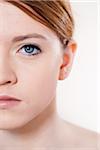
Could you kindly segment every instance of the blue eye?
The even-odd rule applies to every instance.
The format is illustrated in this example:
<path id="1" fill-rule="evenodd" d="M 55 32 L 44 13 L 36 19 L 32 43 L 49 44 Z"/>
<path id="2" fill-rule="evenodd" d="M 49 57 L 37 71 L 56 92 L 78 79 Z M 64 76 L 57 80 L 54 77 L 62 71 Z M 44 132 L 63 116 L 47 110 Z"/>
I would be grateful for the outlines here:
<path id="1" fill-rule="evenodd" d="M 35 55 L 39 54 L 41 51 L 41 49 L 36 45 L 30 44 L 26 44 L 28 45 L 24 45 L 20 50 L 20 54 L 21 53 L 28 56 Z"/>

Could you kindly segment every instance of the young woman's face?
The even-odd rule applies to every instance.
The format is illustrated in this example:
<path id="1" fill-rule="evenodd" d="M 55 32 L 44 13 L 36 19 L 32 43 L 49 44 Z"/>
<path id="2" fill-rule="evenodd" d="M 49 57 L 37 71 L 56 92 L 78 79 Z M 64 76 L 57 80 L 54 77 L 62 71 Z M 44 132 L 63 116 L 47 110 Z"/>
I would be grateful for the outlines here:
<path id="1" fill-rule="evenodd" d="M 20 127 L 24 125 L 33 119 L 42 112 L 55 97 L 56 89 L 56 85 L 58 78 L 59 74 L 59 70 L 62 60 L 62 51 L 59 39 L 58 38 L 55 33 L 53 33 L 50 29 L 38 22 L 34 20 L 21 10 L 15 6 L 6 2 L 0 2 L 0 96 L 5 95 L 11 96 L 22 100 L 18 104 L 11 106 L 7 105 L 7 106 L 3 103 L 0 104 L 0 129 L 8 129 Z M 24 38 L 23 40 L 15 37 L 29 35 L 29 34 L 33 35 L 29 38 Z"/>

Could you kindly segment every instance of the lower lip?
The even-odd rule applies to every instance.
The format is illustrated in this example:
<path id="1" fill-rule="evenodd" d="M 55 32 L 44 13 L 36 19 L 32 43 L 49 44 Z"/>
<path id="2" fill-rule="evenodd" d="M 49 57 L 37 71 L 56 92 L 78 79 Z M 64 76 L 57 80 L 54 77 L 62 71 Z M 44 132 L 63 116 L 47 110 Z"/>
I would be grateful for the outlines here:
<path id="1" fill-rule="evenodd" d="M 0 109 L 8 109 L 13 107 L 19 104 L 21 102 L 17 100 L 0 100 Z"/>

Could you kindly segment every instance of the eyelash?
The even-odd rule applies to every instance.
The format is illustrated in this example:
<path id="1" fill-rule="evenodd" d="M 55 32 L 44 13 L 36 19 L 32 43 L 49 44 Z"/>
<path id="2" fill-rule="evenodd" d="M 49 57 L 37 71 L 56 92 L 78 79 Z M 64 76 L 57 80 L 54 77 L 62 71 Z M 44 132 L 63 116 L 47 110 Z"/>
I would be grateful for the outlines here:
<path id="1" fill-rule="evenodd" d="M 27 53 L 23 55 L 31 56 L 38 55 L 40 52 L 41 54 L 41 50 L 40 47 L 35 44 L 27 44 L 25 45 L 21 47 L 19 51 L 21 51 L 21 48 L 22 49 L 24 49 L 23 51 L 24 51 L 26 52 L 24 52 L 25 53 Z M 28 50 L 31 48 L 36 49 L 32 51 L 31 49 L 32 52 L 27 52 L 24 50 L 26 49 L 24 48 L 28 48 L 26 47 L 30 48 Z M 34 51 L 38 51 L 39 52 L 34 52 Z M 31 53 L 36 53 L 34 54 Z M 21 52 L 19 52 L 21 53 L 23 53 Z"/>

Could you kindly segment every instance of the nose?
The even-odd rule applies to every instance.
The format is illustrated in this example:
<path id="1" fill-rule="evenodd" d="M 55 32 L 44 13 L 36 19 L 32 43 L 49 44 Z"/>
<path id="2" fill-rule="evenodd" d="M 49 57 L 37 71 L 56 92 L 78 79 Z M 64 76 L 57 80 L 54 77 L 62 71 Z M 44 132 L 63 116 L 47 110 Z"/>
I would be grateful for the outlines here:
<path id="1" fill-rule="evenodd" d="M 7 57 L 5 61 L 3 60 L 2 62 L 0 59 L 0 87 L 6 85 L 12 85 L 17 82 L 16 81 L 16 79 L 17 81 L 16 76 L 13 69 L 12 70 L 11 66 L 7 60 L 6 62 L 7 59 Z"/>

